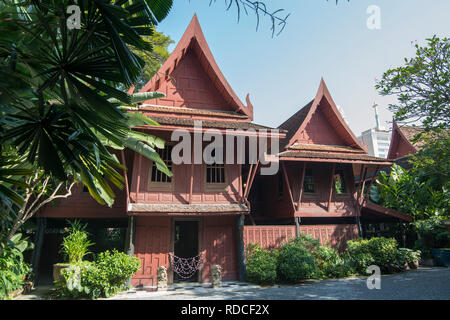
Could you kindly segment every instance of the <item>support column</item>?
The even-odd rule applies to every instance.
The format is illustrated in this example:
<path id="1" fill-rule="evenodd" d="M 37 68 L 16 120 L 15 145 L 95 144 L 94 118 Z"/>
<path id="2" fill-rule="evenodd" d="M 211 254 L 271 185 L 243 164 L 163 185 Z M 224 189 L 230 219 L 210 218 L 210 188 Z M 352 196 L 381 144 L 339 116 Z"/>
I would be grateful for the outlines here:
<path id="1" fill-rule="evenodd" d="M 361 223 L 360 218 L 360 216 L 357 216 L 356 219 L 358 230 L 359 237 L 363 238 L 363 232 Z"/>
<path id="2" fill-rule="evenodd" d="M 236 249 L 237 253 L 238 267 L 239 281 L 243 281 L 242 282 L 246 280 L 246 273 L 245 256 L 244 233 L 244 224 L 245 216 L 243 215 L 238 215 L 240 216 L 236 216 Z"/>
<path id="3" fill-rule="evenodd" d="M 132 216 L 128 216 L 128 225 L 126 233 L 125 242 L 125 253 L 131 256 L 134 256 L 135 246 L 135 239 L 136 221 L 136 217 Z M 131 286 L 131 277 L 127 282 L 127 286 Z"/>
<path id="4" fill-rule="evenodd" d="M 295 224 L 296 236 L 297 238 L 300 237 L 300 227 L 301 219 L 302 218 L 298 217 L 293 218 L 295 219 Z"/>
<path id="5" fill-rule="evenodd" d="M 125 251 L 128 255 L 132 256 L 134 255 L 135 239 L 136 221 L 136 217 L 132 216 L 128 216 L 128 225 L 126 233 L 125 244 Z"/>
<path id="6" fill-rule="evenodd" d="M 34 242 L 34 248 L 32 253 L 31 262 L 32 268 L 34 275 L 34 280 L 36 286 L 38 284 L 39 274 L 39 270 L 40 260 L 43 244 L 47 219 L 45 218 L 37 218 L 36 221 L 36 230 Z"/>

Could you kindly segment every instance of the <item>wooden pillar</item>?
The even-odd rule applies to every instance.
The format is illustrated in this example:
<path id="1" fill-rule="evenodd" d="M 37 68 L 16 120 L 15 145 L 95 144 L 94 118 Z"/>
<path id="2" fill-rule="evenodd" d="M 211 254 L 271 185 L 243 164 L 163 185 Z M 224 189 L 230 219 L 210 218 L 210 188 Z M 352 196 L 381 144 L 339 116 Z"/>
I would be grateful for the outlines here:
<path id="1" fill-rule="evenodd" d="M 336 164 L 334 163 L 333 162 L 331 176 L 330 189 L 328 203 L 327 209 L 329 213 L 331 209 L 331 202 L 333 194 L 333 189 L 334 177 Z"/>
<path id="2" fill-rule="evenodd" d="M 297 210 L 295 205 L 291 188 L 288 175 L 287 172 L 286 167 L 284 162 L 281 162 L 282 168 L 284 175 L 286 184 L 288 189 L 288 193 L 290 198 L 291 204 L 295 213 Z"/>
<path id="3" fill-rule="evenodd" d="M 128 219 L 128 225 L 126 233 L 125 246 L 125 251 L 128 255 L 133 256 L 134 254 L 135 239 L 136 221 L 136 217 L 134 216 L 129 216 Z"/>
<path id="4" fill-rule="evenodd" d="M 130 256 L 134 256 L 135 248 L 135 241 L 136 221 L 136 217 L 134 216 L 129 216 L 128 219 L 128 225 L 126 233 L 125 242 L 125 253 L 129 255 Z M 127 283 L 130 287 L 131 283 L 131 278 L 130 278 Z"/>
<path id="5" fill-rule="evenodd" d="M 244 226 L 245 216 L 243 215 L 240 215 L 236 216 L 236 247 L 238 266 L 239 281 L 245 282 L 246 278 L 246 274 L 245 255 L 244 232 Z"/>
<path id="6" fill-rule="evenodd" d="M 34 248 L 32 253 L 31 262 L 32 268 L 34 275 L 34 279 L 35 285 L 38 285 L 39 277 L 39 271 L 40 259 L 44 240 L 46 224 L 47 222 L 46 218 L 37 218 L 36 221 L 36 230 L 34 242 Z"/>
<path id="7" fill-rule="evenodd" d="M 297 238 L 300 237 L 300 227 L 301 219 L 302 218 L 298 217 L 293 218 L 295 219 L 295 224 L 296 236 Z"/>

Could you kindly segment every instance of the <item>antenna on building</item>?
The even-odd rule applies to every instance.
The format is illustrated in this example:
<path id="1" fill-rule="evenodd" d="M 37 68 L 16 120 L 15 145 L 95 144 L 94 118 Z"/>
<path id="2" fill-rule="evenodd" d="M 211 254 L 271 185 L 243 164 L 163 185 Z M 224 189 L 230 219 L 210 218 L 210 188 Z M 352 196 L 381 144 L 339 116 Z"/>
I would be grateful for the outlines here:
<path id="1" fill-rule="evenodd" d="M 379 119 L 378 108 L 378 104 L 374 103 L 373 107 L 375 111 L 376 128 L 378 131 L 380 128 Z"/>

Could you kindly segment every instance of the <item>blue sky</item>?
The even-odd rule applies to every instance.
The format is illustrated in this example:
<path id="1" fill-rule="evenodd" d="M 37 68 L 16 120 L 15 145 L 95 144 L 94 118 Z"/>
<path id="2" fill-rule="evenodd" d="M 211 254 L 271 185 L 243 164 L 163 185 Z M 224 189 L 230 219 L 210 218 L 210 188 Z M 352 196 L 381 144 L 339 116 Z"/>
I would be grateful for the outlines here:
<path id="1" fill-rule="evenodd" d="M 359 136 L 362 131 L 375 126 L 374 112 L 371 107 L 375 101 L 379 106 L 382 125 L 391 127 L 392 114 L 386 106 L 396 100 L 391 97 L 380 97 L 375 88 L 375 82 L 387 69 L 402 65 L 404 57 L 414 57 L 415 51 L 412 40 L 424 45 L 425 39 L 435 34 L 441 37 L 450 36 L 450 0 L 349 0 L 340 0 L 337 6 L 334 0 L 265 0 L 270 9 L 282 8 L 291 13 L 286 27 L 280 35 L 272 38 L 268 19 L 263 18 L 257 32 L 255 15 L 243 16 L 237 24 L 237 11 L 233 8 L 226 12 L 224 0 L 218 0 L 209 7 L 209 0 L 176 0 L 172 11 L 157 29 L 169 35 L 176 41 L 180 39 L 195 12 L 196 13 L 216 61 L 233 89 L 244 102 L 246 94 L 250 93 L 254 109 L 256 123 L 276 127 L 315 97 L 321 77 L 323 77 L 336 103 L 343 110 L 346 120 L 355 134 Z M 365 24 L 370 15 L 365 12 L 370 5 L 377 5 L 381 10 L 381 30 L 369 30 Z"/>

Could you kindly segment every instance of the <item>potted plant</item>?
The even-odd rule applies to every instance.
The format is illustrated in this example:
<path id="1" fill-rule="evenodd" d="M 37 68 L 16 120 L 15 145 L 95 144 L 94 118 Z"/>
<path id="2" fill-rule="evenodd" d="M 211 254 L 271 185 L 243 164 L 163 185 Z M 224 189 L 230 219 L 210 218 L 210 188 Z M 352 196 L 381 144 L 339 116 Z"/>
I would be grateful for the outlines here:
<path id="1" fill-rule="evenodd" d="M 53 265 L 53 275 L 54 283 L 56 283 L 65 280 L 61 272 L 63 269 L 67 268 L 71 265 L 77 264 L 81 263 L 84 257 L 89 254 L 88 248 L 95 243 L 90 242 L 88 238 L 89 236 L 88 232 L 85 231 L 87 224 L 82 224 L 78 219 L 73 222 L 69 222 L 70 226 L 65 229 L 68 234 L 64 238 L 62 244 L 61 250 L 65 257 L 66 257 L 67 263 L 58 263 Z"/>
<path id="2" fill-rule="evenodd" d="M 414 223 L 414 227 L 417 233 L 418 237 L 414 247 L 422 251 L 421 265 L 432 266 L 436 264 L 444 266 L 449 263 L 448 259 L 448 249 L 450 242 L 450 235 L 443 220 L 438 217 L 434 217 L 426 220 L 418 221 Z"/>
<path id="3" fill-rule="evenodd" d="M 435 261 L 437 266 L 448 267 L 450 267 L 450 248 L 433 248 L 432 251 L 433 257 Z"/>

